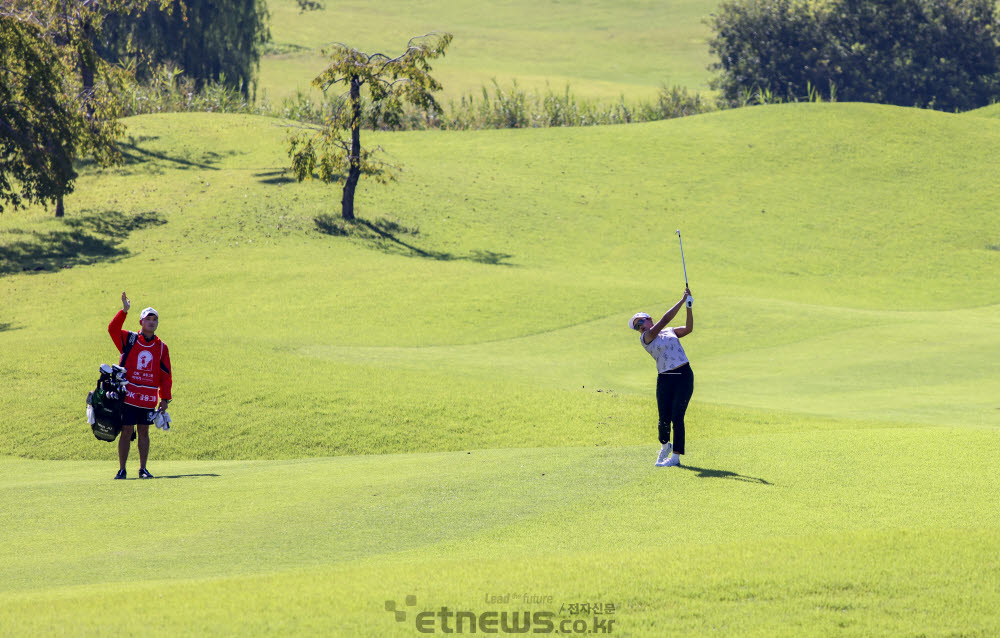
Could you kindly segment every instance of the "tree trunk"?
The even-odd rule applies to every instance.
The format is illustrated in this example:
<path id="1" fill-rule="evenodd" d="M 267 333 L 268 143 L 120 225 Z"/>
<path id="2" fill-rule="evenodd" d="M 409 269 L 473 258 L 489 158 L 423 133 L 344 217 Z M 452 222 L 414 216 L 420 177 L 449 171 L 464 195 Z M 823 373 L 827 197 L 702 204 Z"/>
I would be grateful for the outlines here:
<path id="1" fill-rule="evenodd" d="M 360 176 L 360 155 L 361 151 L 360 138 L 361 116 L 360 90 L 361 80 L 355 75 L 351 79 L 350 97 L 352 108 L 351 130 L 352 136 L 348 175 L 344 186 L 342 202 L 342 218 L 351 222 L 355 219 L 354 210 L 354 198 L 356 189 Z"/>
<path id="2" fill-rule="evenodd" d="M 64 216 L 64 209 L 63 196 L 59 194 L 56 204 L 55 217 L 60 218 Z"/>

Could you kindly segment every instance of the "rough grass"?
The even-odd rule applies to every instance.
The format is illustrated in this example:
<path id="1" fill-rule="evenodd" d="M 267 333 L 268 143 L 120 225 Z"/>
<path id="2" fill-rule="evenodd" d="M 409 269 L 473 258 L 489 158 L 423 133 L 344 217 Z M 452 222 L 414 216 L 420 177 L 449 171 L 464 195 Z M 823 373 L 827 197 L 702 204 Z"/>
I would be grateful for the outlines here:
<path id="1" fill-rule="evenodd" d="M 708 28 L 704 21 L 719 3 L 712 0 L 673 0 L 667 3 L 650 1 L 624 3 L 595 0 L 538 3 L 521 0 L 499 3 L 478 3 L 473 11 L 463 3 L 447 2 L 411 3 L 394 0 L 373 5 L 361 1 L 328 3 L 326 10 L 302 13 L 294 0 L 270 0 L 275 53 L 261 59 L 259 89 L 276 102 L 301 90 L 309 92 L 311 80 L 326 66 L 318 51 L 333 42 L 342 42 L 368 52 L 401 53 L 409 38 L 433 31 L 449 31 L 456 37 L 445 58 L 434 65 L 434 76 L 443 83 L 445 99 L 478 93 L 493 77 L 506 86 L 514 79 L 525 88 L 541 91 L 548 86 L 559 92 L 568 83 L 579 97 L 615 100 L 624 95 L 630 100 L 653 98 L 661 85 L 678 85 L 704 91 L 709 77 Z"/>

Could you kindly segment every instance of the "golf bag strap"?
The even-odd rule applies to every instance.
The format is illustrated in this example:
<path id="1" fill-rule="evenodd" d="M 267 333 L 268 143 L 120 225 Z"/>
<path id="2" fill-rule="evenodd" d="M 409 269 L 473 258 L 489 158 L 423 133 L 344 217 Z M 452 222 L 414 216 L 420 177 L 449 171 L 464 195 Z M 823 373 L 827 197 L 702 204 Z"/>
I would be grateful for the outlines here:
<path id="1" fill-rule="evenodd" d="M 137 341 L 138 335 L 136 332 L 129 332 L 128 338 L 122 352 L 119 365 L 124 367 L 129 354 L 136 341 Z"/>

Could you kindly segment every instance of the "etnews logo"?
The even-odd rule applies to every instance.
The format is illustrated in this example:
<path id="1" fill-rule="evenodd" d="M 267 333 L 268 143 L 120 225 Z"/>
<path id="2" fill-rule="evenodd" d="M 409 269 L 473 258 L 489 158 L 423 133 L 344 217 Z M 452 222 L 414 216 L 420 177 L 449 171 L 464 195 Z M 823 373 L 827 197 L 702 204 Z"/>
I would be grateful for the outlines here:
<path id="1" fill-rule="evenodd" d="M 529 633 L 542 634 L 548 633 L 569 634 L 612 634 L 616 618 L 602 618 L 596 615 L 591 618 L 565 618 L 552 611 L 533 611 L 529 610 L 476 612 L 463 610 L 453 610 L 443 605 L 440 609 L 416 611 L 407 609 L 417 606 L 416 595 L 407 595 L 402 607 L 394 600 L 385 600 L 385 610 L 393 614 L 396 622 L 404 623 L 411 618 L 415 628 L 419 633 L 494 633 L 517 634 Z"/>

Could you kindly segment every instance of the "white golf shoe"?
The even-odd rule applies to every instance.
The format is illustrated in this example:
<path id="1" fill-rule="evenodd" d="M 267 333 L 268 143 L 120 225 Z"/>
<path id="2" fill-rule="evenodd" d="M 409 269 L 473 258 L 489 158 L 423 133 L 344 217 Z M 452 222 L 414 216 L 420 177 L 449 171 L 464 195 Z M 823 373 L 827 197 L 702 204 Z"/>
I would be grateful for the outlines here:
<path id="1" fill-rule="evenodd" d="M 672 443 L 668 442 L 662 446 L 657 459 L 654 465 L 658 467 L 663 467 L 666 463 L 671 455 L 672 449 Z"/>
<path id="2" fill-rule="evenodd" d="M 680 466 L 680 459 L 678 454 L 672 454 L 662 465 L 662 467 L 667 467 Z"/>

